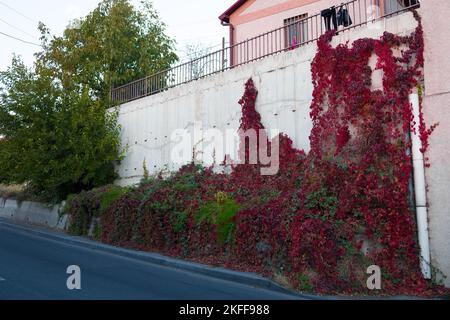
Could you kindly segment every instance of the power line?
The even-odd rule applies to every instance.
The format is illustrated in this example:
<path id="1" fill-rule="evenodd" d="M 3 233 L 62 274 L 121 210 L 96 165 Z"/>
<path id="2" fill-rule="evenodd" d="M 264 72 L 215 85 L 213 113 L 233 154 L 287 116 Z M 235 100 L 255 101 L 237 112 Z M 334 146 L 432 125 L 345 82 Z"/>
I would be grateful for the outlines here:
<path id="1" fill-rule="evenodd" d="M 34 23 L 38 23 L 37 21 L 31 18 L 17 10 L 7 4 L 3 3 L 5 2 L 0 1 L 0 4 L 8 8 L 16 13 L 21 16 Z"/>
<path id="2" fill-rule="evenodd" d="M 22 32 L 22 33 L 27 35 L 32 38 L 35 39 L 35 36 L 34 36 L 27 32 L 9 23 L 1 18 L 0 17 L 0 21 L 11 27 L 16 30 Z"/>
<path id="3" fill-rule="evenodd" d="M 31 42 L 27 41 L 11 35 L 5 33 L 0 31 L 0 34 L 13 39 L 19 41 L 23 43 L 32 45 L 42 47 L 41 45 Z"/>

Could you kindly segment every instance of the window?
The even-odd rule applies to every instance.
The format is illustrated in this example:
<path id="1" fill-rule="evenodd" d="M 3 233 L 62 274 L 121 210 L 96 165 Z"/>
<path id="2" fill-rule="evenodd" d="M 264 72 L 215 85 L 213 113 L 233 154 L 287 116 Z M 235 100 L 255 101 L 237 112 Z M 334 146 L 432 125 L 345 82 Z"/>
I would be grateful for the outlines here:
<path id="1" fill-rule="evenodd" d="M 286 30 L 285 33 L 285 48 L 294 48 L 299 45 L 308 41 L 308 19 L 307 21 L 308 14 L 303 14 L 298 16 L 284 20 L 284 25 Z"/>
<path id="2" fill-rule="evenodd" d="M 420 2 L 417 0 L 385 0 L 384 3 L 385 14 L 391 14 L 417 4 Z"/>

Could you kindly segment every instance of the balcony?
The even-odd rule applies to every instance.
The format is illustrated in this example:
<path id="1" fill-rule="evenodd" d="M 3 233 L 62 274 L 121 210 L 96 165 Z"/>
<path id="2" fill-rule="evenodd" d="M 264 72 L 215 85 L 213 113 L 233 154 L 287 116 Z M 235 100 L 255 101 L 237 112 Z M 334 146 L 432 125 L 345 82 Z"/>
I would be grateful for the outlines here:
<path id="1" fill-rule="evenodd" d="M 334 15 L 329 18 L 324 17 L 323 12 L 307 17 L 300 17 L 291 21 L 287 21 L 284 26 L 220 50 L 211 53 L 203 57 L 177 65 L 171 68 L 113 89 L 111 93 L 111 99 L 114 106 L 125 103 L 164 91 L 177 86 L 237 67 L 275 54 L 295 49 L 315 41 L 329 29 L 336 29 L 339 33 L 368 24 L 387 17 L 420 7 L 419 0 L 352 0 L 337 6 L 336 11 L 342 8 L 347 10 L 348 15 L 351 19 L 351 25 L 348 20 L 339 27 Z"/>

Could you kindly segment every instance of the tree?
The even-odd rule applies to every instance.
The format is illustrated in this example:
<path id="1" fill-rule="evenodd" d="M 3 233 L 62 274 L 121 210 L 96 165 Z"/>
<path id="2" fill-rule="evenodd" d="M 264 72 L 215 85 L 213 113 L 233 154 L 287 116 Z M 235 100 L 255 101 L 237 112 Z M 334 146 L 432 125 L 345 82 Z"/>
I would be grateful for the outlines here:
<path id="1" fill-rule="evenodd" d="M 117 110 L 111 109 L 109 93 L 113 84 L 122 84 L 167 67 L 178 59 L 173 50 L 173 41 L 165 35 L 164 27 L 149 2 L 144 2 L 141 10 L 137 10 L 126 0 L 105 0 L 86 17 L 70 25 L 61 37 L 51 37 L 47 28 L 41 24 L 43 51 L 38 54 L 33 68 L 28 69 L 19 58 L 15 57 L 7 71 L 0 73 L 0 182 L 11 183 L 26 183 L 32 191 L 46 200 L 61 201 L 69 194 L 111 183 L 116 179 L 115 164 L 121 159 L 120 130 L 117 121 Z"/>
<path id="2" fill-rule="evenodd" d="M 104 99 L 108 98 L 112 85 L 119 86 L 144 77 L 167 69 L 179 59 L 174 52 L 174 41 L 165 35 L 165 26 L 149 1 L 142 1 L 142 7 L 138 10 L 132 6 L 128 0 L 103 0 L 94 11 L 84 18 L 76 21 L 65 30 L 62 37 L 55 37 L 52 41 L 48 41 L 48 31 L 42 24 L 40 28 L 43 36 L 44 45 L 46 49 L 38 58 L 56 73 L 62 82 L 63 87 L 69 90 L 83 91 L 83 86 L 88 86 L 90 95 Z"/>
<path id="3" fill-rule="evenodd" d="M 201 59 L 209 54 L 212 50 L 199 43 L 190 43 L 185 46 L 185 50 L 186 58 L 189 62 L 189 70 L 190 68 L 189 77 L 192 79 L 197 79 L 205 75 L 206 69 L 211 62 L 209 59 Z"/>
<path id="4" fill-rule="evenodd" d="M 213 53 L 212 49 L 216 47 L 207 47 L 200 43 L 190 43 L 185 46 L 184 52 L 186 56 L 186 60 L 189 61 L 188 68 L 189 66 L 189 72 L 187 76 L 187 80 L 197 79 L 212 73 L 222 70 L 225 66 L 226 62 L 224 58 L 225 51 L 217 52 Z"/>

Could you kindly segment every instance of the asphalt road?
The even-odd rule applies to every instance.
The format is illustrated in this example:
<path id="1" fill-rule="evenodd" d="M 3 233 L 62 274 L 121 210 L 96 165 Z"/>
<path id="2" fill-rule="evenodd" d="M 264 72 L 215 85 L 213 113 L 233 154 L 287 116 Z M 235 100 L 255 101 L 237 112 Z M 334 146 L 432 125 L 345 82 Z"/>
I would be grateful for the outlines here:
<path id="1" fill-rule="evenodd" d="M 274 300 L 297 299 L 298 297 L 229 281 L 209 277 L 185 271 L 150 263 L 105 252 L 100 249 L 91 249 L 78 245 L 70 244 L 30 232 L 10 224 L 0 221 L 0 300 L 163 300 Z M 69 290 L 66 283 L 69 276 L 66 272 L 70 265 L 78 265 L 81 270 L 81 290 Z"/>

